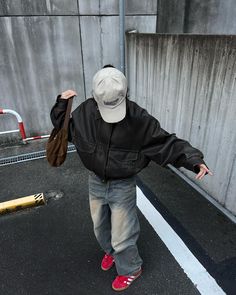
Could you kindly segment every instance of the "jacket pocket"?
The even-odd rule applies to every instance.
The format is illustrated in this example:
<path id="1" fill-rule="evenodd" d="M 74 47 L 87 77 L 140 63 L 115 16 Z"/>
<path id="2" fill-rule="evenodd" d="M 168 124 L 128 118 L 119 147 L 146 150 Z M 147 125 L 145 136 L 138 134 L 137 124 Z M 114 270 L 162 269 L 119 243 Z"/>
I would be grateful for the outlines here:
<path id="1" fill-rule="evenodd" d="M 118 150 L 120 151 L 111 150 L 110 153 L 111 157 L 115 157 L 122 165 L 127 165 L 135 163 L 135 162 L 138 158 L 138 152 L 134 151 L 124 151 Z"/>
<path id="2" fill-rule="evenodd" d="M 96 146 L 95 143 L 91 143 L 84 140 L 82 137 L 74 136 L 74 143 L 81 160 L 85 167 L 90 170 L 93 170 L 94 156 Z"/>
<path id="3" fill-rule="evenodd" d="M 137 163 L 139 156 L 139 152 L 137 151 L 123 150 L 118 150 L 112 149 L 109 151 L 108 164 L 108 169 L 110 173 L 114 177 L 126 177 L 134 175 L 136 173 L 136 169 Z"/>

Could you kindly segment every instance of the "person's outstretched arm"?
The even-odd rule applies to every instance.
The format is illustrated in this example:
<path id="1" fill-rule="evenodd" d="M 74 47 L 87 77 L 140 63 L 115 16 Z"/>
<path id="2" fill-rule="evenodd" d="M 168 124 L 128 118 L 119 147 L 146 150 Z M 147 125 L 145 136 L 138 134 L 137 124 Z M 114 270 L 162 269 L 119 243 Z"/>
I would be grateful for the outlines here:
<path id="1" fill-rule="evenodd" d="M 195 178 L 198 179 L 202 179 L 205 174 L 213 175 L 207 166 L 203 159 L 203 155 L 201 151 L 195 148 L 187 141 L 179 138 L 174 134 L 169 134 L 168 132 L 161 128 L 159 121 L 153 117 L 149 115 L 147 118 L 147 134 L 146 139 L 143 146 L 142 151 L 146 156 L 158 164 L 162 166 L 166 166 L 167 164 L 171 164 L 177 168 L 179 167 L 183 167 L 197 174 Z"/>

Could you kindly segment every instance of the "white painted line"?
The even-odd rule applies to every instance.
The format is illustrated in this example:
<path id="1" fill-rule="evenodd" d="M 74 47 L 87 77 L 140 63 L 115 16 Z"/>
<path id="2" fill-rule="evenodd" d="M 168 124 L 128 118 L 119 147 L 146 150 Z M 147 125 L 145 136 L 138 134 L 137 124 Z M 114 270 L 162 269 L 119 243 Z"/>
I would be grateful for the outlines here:
<path id="1" fill-rule="evenodd" d="M 165 220 L 162 216 L 150 202 L 145 196 L 138 186 L 137 189 L 137 206 L 148 221 L 174 257 L 178 263 L 201 294 L 206 295 L 219 295 L 226 294 L 220 287 L 215 280 L 207 271 L 191 252 L 180 238 Z"/>

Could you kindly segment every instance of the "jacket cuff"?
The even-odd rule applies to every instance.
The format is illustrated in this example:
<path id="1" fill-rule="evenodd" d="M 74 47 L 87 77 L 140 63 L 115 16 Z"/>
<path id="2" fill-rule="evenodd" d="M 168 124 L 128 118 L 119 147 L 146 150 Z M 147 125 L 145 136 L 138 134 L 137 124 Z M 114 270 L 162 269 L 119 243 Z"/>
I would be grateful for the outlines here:
<path id="1" fill-rule="evenodd" d="M 56 102 L 57 100 L 57 106 L 62 107 L 62 108 L 67 106 L 68 102 L 68 100 L 67 99 L 63 99 L 62 100 L 61 95 L 60 93 L 57 97 Z"/>
<path id="2" fill-rule="evenodd" d="M 203 164 L 207 166 L 203 159 L 199 157 L 194 157 L 187 159 L 186 168 L 192 171 L 197 174 L 200 172 L 200 169 L 198 165 Z M 208 174 L 208 172 L 205 173 Z"/>

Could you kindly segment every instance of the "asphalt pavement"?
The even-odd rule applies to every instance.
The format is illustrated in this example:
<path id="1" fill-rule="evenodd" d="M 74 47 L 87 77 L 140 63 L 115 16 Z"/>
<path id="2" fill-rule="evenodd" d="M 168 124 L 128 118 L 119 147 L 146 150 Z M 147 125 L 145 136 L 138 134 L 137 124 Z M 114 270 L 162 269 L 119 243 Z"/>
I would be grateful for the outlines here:
<path id="1" fill-rule="evenodd" d="M 0 185 L 1 189 L 0 202 L 43 192 L 48 200 L 46 205 L 0 216 L 1 245 L 0 258 L 1 263 L 0 272 L 0 294 L 9 295 L 96 295 L 105 295 L 117 293 L 111 289 L 111 284 L 116 275 L 116 271 L 114 267 L 106 273 L 100 269 L 100 264 L 103 254 L 94 236 L 88 201 L 88 173 L 81 163 L 77 153 L 69 153 L 65 163 L 59 168 L 50 167 L 45 158 L 0 167 Z M 217 209 L 178 176 L 168 169 L 161 168 L 152 163 L 137 176 L 137 183 L 151 202 L 186 244 L 191 251 L 214 278 L 227 295 L 236 294 L 236 226 Z M 139 250 L 144 262 L 142 276 L 136 281 L 122 294 L 143 295 L 184 295 L 201 294 L 139 210 L 141 233 L 138 242 Z M 15 146 L 9 150 L 5 146 L 2 150 L 1 157 L 24 153 L 25 146 Z M 27 145 L 27 153 L 31 149 Z M 44 146 L 37 147 L 40 151 Z"/>

